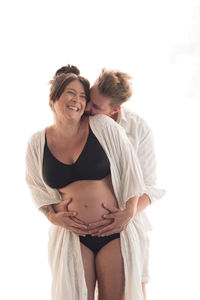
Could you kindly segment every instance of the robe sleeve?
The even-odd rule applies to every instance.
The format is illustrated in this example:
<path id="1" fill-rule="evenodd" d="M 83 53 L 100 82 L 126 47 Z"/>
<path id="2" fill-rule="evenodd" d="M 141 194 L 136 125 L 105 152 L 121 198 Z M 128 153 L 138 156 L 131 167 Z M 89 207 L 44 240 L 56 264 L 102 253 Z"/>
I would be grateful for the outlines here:
<path id="1" fill-rule="evenodd" d="M 165 190 L 157 187 L 156 180 L 157 182 L 156 167 L 156 158 L 154 146 L 154 139 L 153 134 L 150 128 L 147 123 L 143 120 L 138 124 L 140 124 L 138 131 L 139 138 L 138 153 L 137 153 L 142 171 L 143 176 L 144 178 L 145 188 L 144 193 L 146 193 L 149 197 L 151 201 L 151 203 L 153 203 L 159 199 L 162 198 L 165 193 Z"/>
<path id="2" fill-rule="evenodd" d="M 26 152 L 26 170 L 25 177 L 26 181 L 31 193 L 32 199 L 34 203 L 38 209 L 43 206 L 45 205 L 49 205 L 54 203 L 58 203 L 62 200 L 60 195 L 58 191 L 54 189 L 48 188 L 45 184 L 42 178 L 42 168 L 40 148 L 41 148 L 39 143 L 37 143 L 35 134 L 33 135 L 29 141 L 28 144 Z"/>

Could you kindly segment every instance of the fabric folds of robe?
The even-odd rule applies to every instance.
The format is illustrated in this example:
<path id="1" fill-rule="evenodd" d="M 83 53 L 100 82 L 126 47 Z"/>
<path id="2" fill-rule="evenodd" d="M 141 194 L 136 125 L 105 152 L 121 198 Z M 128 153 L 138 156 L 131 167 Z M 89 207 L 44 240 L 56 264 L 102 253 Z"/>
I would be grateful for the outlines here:
<path id="1" fill-rule="evenodd" d="M 143 194 L 145 188 L 139 163 L 131 145 L 126 135 L 120 126 L 115 123 L 112 119 L 104 115 L 100 115 L 89 118 L 90 127 L 103 147 L 110 161 L 111 169 L 111 175 L 114 192 L 120 209 L 124 209 L 126 202 L 133 196 Z M 52 272 L 52 300 L 87 300 L 87 290 L 84 276 L 84 272 L 80 248 L 80 244 L 78 235 L 56 226 L 52 226 L 49 233 L 49 261 Z M 142 272 L 146 243 L 146 232 L 150 226 L 147 217 L 141 213 L 131 221 L 126 229 L 120 235 L 122 254 L 124 263 L 125 277 L 125 300 L 143 300 L 141 281 Z M 44 182 L 42 176 L 42 168 L 43 154 L 45 139 L 45 129 L 33 135 L 29 142 L 27 152 L 26 160 L 27 164 L 26 178 L 34 202 L 38 208 L 54 203 L 58 203 L 62 200 L 58 190 L 48 187 Z"/>

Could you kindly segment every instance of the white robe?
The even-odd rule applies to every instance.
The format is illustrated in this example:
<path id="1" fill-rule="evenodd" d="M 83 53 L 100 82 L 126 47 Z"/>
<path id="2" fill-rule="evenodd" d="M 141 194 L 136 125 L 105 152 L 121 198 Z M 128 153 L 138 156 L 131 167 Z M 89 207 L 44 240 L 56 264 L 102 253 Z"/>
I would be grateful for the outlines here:
<path id="1" fill-rule="evenodd" d="M 110 162 L 111 176 L 114 192 L 120 209 L 124 209 L 126 202 L 133 196 L 143 194 L 145 188 L 141 170 L 132 146 L 129 141 L 123 129 L 110 118 L 104 115 L 98 115 L 89 118 L 90 127 L 102 146 L 108 157 Z M 87 291 L 81 254 L 80 243 L 78 235 L 58 226 L 52 226 L 49 233 L 49 261 L 52 271 L 52 300 L 87 300 Z M 146 244 L 146 231 L 150 230 L 151 226 L 144 212 L 142 212 L 130 222 L 127 228 L 120 233 L 121 249 L 124 263 L 125 281 L 125 300 L 143 300 L 143 295 L 141 286 L 142 274 Z M 34 134 L 31 138 L 28 144 L 26 159 L 27 168 L 26 171 L 26 180 L 31 191 L 33 200 L 38 208 L 48 204 L 59 203 L 62 199 L 58 190 L 50 188 L 43 180 L 42 171 L 43 154 L 45 141 L 45 129 Z"/>

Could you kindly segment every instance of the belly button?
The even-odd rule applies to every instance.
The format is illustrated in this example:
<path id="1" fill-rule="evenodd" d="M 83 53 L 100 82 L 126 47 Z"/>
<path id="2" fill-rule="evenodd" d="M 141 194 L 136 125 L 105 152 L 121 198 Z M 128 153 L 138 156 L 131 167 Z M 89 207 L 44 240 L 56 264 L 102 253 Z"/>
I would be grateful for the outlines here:
<path id="1" fill-rule="evenodd" d="M 88 206 L 88 204 L 86 204 L 85 203 L 84 208 L 87 208 Z"/>

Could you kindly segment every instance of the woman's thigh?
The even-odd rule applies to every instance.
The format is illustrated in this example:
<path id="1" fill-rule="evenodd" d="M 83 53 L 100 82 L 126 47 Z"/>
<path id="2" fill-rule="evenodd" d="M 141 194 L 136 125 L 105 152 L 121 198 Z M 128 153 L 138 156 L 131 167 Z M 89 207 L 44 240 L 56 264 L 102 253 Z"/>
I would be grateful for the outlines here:
<path id="1" fill-rule="evenodd" d="M 91 250 L 81 243 L 80 243 L 82 258 L 84 269 L 85 277 L 88 293 L 88 300 L 94 300 L 94 293 L 96 281 L 96 277 L 95 262 L 95 258 L 94 254 Z"/>
<path id="2" fill-rule="evenodd" d="M 113 240 L 107 244 L 100 250 L 96 256 L 96 271 L 98 283 L 99 300 L 106 300 L 111 299 L 120 300 L 124 300 L 124 289 L 125 285 L 124 270 L 122 254 L 121 255 L 120 239 L 118 238 Z"/>

